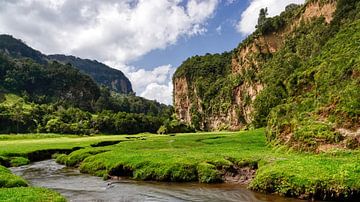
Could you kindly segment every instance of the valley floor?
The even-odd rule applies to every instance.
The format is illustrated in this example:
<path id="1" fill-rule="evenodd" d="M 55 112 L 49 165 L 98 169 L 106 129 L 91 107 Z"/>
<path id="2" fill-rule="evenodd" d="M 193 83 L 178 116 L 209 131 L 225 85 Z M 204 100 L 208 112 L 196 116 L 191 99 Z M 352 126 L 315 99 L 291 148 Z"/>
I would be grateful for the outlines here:
<path id="1" fill-rule="evenodd" d="M 16 166 L 39 160 L 43 160 L 52 156 L 60 163 L 77 167 L 84 173 L 88 173 L 106 178 L 115 178 L 125 176 L 140 180 L 174 181 L 181 182 L 198 181 L 204 183 L 224 182 L 246 184 L 252 190 L 306 199 L 317 199 L 330 200 L 339 199 L 356 200 L 360 195 L 360 150 L 332 150 L 328 152 L 318 154 L 293 152 L 285 148 L 273 148 L 267 145 L 263 129 L 244 132 L 223 132 L 169 135 L 160 135 L 142 134 L 130 136 L 104 136 L 86 137 L 51 135 L 22 135 L 18 136 L 0 135 L 0 162 L 4 165 L 8 166 L 12 165 Z M 43 196 L 48 193 L 49 199 L 54 196 L 58 200 L 62 200 L 55 193 L 35 188 L 0 188 L 0 201 L 9 193 L 14 197 L 23 195 L 30 192 Z M 12 187 L 27 186 L 26 182 L 20 178 L 9 173 L 6 168 L 0 166 L 0 187 Z"/>

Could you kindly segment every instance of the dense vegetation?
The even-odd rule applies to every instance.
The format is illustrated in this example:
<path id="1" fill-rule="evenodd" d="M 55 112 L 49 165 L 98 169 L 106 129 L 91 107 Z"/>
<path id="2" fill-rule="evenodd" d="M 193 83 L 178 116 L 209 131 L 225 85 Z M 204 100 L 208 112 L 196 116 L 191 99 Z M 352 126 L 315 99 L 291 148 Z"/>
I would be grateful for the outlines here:
<path id="1" fill-rule="evenodd" d="M 36 63 L 43 64 L 52 63 L 52 61 L 57 61 L 64 64 L 70 64 L 81 72 L 88 75 L 96 81 L 99 85 L 103 85 L 115 92 L 120 93 L 128 94 L 133 92 L 131 84 L 128 78 L 120 71 L 109 67 L 104 64 L 91 60 L 78 58 L 73 56 L 57 55 L 50 55 L 48 56 L 26 45 L 22 40 L 16 39 L 9 35 L 2 34 L 0 37 L 0 53 L 19 59 L 24 58 L 33 59 Z"/>
<path id="2" fill-rule="evenodd" d="M 326 25 L 322 19 L 316 20 L 309 24 L 303 25 L 296 30 L 294 36 L 288 38 L 283 49 L 273 55 L 273 59 L 265 65 L 261 77 L 268 87 L 258 96 L 255 102 L 255 121 L 260 119 L 259 125 L 264 125 L 266 115 L 271 112 L 268 122 L 268 140 L 275 140 L 276 143 L 285 142 L 289 145 L 301 149 L 316 149 L 319 145 L 339 143 L 346 147 L 353 148 L 360 146 L 360 142 L 355 135 L 351 135 L 338 131 L 343 129 L 351 131 L 359 129 L 360 117 L 360 97 L 359 90 L 360 82 L 359 69 L 360 59 L 356 56 L 360 51 L 360 46 L 355 42 L 360 40 L 359 32 L 360 28 L 360 1 L 338 1 L 337 8 L 333 20 L 330 25 Z M 277 99 L 269 100 L 270 95 L 278 95 Z M 270 111 L 269 106 L 276 107 Z"/>
<path id="3" fill-rule="evenodd" d="M 32 132 L 51 133 L 74 134 L 84 134 L 86 135 L 99 133 L 114 134 L 131 134 L 143 132 L 149 132 L 156 133 L 157 131 L 163 123 L 172 113 L 171 108 L 166 108 L 168 110 L 162 114 L 158 113 L 151 115 L 111 111 L 105 110 L 93 113 L 72 107 L 64 107 L 64 105 L 58 104 L 38 104 L 25 102 L 23 99 L 15 95 L 6 94 L 4 102 L 0 104 L 0 133 L 27 133 Z"/>
<path id="4" fill-rule="evenodd" d="M 41 64 L 29 59 L 15 59 L 0 53 L 0 133 L 13 133 L 46 132 L 80 134 L 109 133 L 118 134 L 148 132 L 156 133 L 165 120 L 170 120 L 173 112 L 172 107 L 132 95 L 117 94 L 104 87 L 100 87 L 88 76 L 83 74 L 70 65 L 64 65 L 55 61 L 50 63 Z"/>
<path id="5" fill-rule="evenodd" d="M 50 55 L 46 57 L 49 58 L 47 59 L 58 61 L 65 64 L 70 64 L 79 69 L 83 73 L 91 76 L 98 84 L 103 85 L 110 89 L 110 90 L 118 93 L 129 94 L 133 93 L 131 84 L 129 80 L 121 71 L 111 68 L 106 65 L 94 60 L 83 59 L 72 56 L 58 55 Z"/>
<path id="6" fill-rule="evenodd" d="M 226 57 L 219 58 L 219 54 L 190 58 L 181 65 L 173 78 L 186 77 L 190 87 L 189 94 L 192 103 L 201 103 L 190 105 L 196 109 L 191 110 L 192 121 L 195 126 L 210 116 L 220 116 L 228 114 L 231 107 L 235 105 L 241 113 L 243 106 L 252 106 L 251 122 L 245 121 L 239 112 L 239 120 L 251 127 L 257 128 L 267 126 L 268 139 L 276 144 L 282 144 L 286 142 L 289 146 L 300 149 L 311 150 L 319 149 L 321 144 L 338 144 L 344 147 L 355 148 L 360 146 L 360 140 L 356 131 L 359 127 L 360 119 L 360 99 L 359 88 L 360 84 L 359 67 L 360 61 L 358 57 L 359 47 L 360 2 L 355 0 L 337 0 L 336 9 L 330 24 L 326 23 L 323 17 L 315 18 L 308 21 L 302 20 L 283 40 L 282 47 L 276 52 L 263 51 L 258 47 L 258 52 L 248 53 L 245 66 L 243 59 L 239 59 L 240 50 L 264 36 L 271 36 L 282 35 L 285 29 L 301 16 L 308 4 L 313 3 L 327 4 L 335 1 L 331 0 L 319 1 L 313 0 L 302 6 L 289 5 L 281 15 L 271 18 L 267 18 L 267 9 L 261 9 L 257 30 L 239 45 L 233 52 L 232 57 L 244 70 L 239 74 L 230 73 L 230 58 Z M 264 88 L 253 102 L 247 93 L 242 92 L 241 96 L 242 106 L 236 106 L 234 89 L 246 83 L 243 89 L 255 84 L 263 84 Z M 198 109 L 200 105 L 203 109 Z"/>
<path id="7" fill-rule="evenodd" d="M 55 62 L 44 64 L 45 65 L 39 64 L 29 59 L 22 59 L 14 60 L 0 53 L 0 85 L 2 88 L 2 93 L 7 92 L 15 93 L 24 97 L 30 101 L 41 104 L 58 102 L 63 104 L 81 108 L 87 110 L 91 110 L 92 106 L 100 96 L 100 90 L 96 83 L 88 76 L 82 74 L 77 70 L 71 66 L 62 64 Z"/>
<path id="8" fill-rule="evenodd" d="M 222 54 L 207 54 L 204 56 L 194 56 L 186 60 L 176 71 L 173 78 L 183 77 L 187 78 L 189 82 L 189 86 L 194 88 L 190 95 L 191 102 L 195 102 L 196 98 L 198 97 L 202 98 L 201 107 L 204 111 L 203 112 L 194 105 L 191 110 L 193 122 L 192 125 L 197 129 L 201 129 L 200 124 L 207 115 L 225 108 L 228 110 L 229 104 L 226 100 L 231 100 L 233 86 L 234 87 L 238 81 L 230 76 L 225 76 L 231 74 L 231 64 L 232 52 L 226 52 Z"/>

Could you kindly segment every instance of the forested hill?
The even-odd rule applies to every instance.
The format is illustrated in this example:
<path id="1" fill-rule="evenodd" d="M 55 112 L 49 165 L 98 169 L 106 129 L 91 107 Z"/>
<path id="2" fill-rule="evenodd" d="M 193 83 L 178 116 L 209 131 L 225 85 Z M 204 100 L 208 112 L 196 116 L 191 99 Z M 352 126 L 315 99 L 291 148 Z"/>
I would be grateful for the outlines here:
<path id="1" fill-rule="evenodd" d="M 107 87 L 113 91 L 120 93 L 128 94 L 133 92 L 131 83 L 127 77 L 120 71 L 109 67 L 106 65 L 95 60 L 83 59 L 76 57 L 72 56 L 60 55 L 48 55 L 47 58 L 51 60 L 55 60 L 65 64 L 69 63 L 80 70 L 80 71 L 89 75 L 98 83 Z"/>
<path id="2" fill-rule="evenodd" d="M 70 56 L 51 56 L 54 60 L 27 46 L 19 40 L 3 34 L 0 38 L 0 46 L 4 47 L 0 53 L 0 133 L 17 133 L 44 132 L 74 134 L 90 134 L 99 133 L 126 134 L 146 132 L 154 133 L 164 124 L 172 120 L 173 108 L 161 103 L 136 96 L 132 92 L 130 83 L 120 71 L 113 70 L 96 61 L 84 60 Z M 111 87 L 100 85 L 92 78 L 73 66 L 80 66 L 89 71 Z M 110 79 L 118 79 L 117 75 L 124 77 L 127 81 L 111 82 Z M 114 88 L 122 88 L 117 90 L 124 93 L 114 92 Z M 57 60 L 65 60 L 60 62 Z"/>
<path id="3" fill-rule="evenodd" d="M 190 57 L 180 66 L 173 77 L 174 89 L 174 101 L 175 110 L 179 118 L 199 129 L 210 130 L 255 128 L 267 126 L 268 139 L 276 144 L 286 144 L 297 149 L 324 150 L 339 147 L 355 148 L 360 146 L 360 38 L 360 0 L 309 0 L 303 5 L 289 5 L 281 15 L 271 18 L 266 17 L 266 9 L 262 10 L 256 31 L 229 53 Z"/>
<path id="4" fill-rule="evenodd" d="M 24 42 L 9 35 L 0 35 L 0 52 L 1 52 L 15 58 L 29 58 L 40 64 L 45 64 L 51 61 L 55 60 L 61 63 L 66 64 L 70 64 L 79 70 L 83 73 L 88 75 L 94 79 L 99 85 L 103 85 L 107 87 L 114 92 L 128 94 L 133 92 L 131 83 L 127 77 L 119 70 L 111 68 L 106 65 L 96 61 L 85 59 L 78 58 L 73 56 L 57 55 L 46 55 L 26 45 Z"/>
<path id="5" fill-rule="evenodd" d="M 132 94 L 122 94 L 111 92 L 108 88 L 100 87 L 87 75 L 83 74 L 77 69 L 70 64 L 65 65 L 55 61 L 53 61 L 42 64 L 28 58 L 13 58 L 6 54 L 0 53 L 0 133 L 16 133 L 43 132 L 77 134 L 109 133 L 114 134 L 125 134 L 145 132 L 156 132 L 165 121 L 170 119 L 173 112 L 172 107 L 139 97 Z"/>

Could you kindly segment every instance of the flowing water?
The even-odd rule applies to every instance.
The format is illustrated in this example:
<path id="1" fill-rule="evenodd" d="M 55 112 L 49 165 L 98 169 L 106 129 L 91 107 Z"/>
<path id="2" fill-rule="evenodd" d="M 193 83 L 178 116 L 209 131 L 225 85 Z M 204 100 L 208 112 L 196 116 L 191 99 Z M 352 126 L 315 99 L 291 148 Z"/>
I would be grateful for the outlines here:
<path id="1" fill-rule="evenodd" d="M 80 173 L 77 169 L 72 168 L 68 168 L 62 165 L 57 164 L 54 160 L 47 160 L 16 168 L 11 168 L 12 172 L 28 180 L 32 186 L 37 186 L 49 188 L 58 191 L 70 201 L 94 201 L 98 202 L 105 201 L 171 201 L 234 201 L 239 202 L 243 201 L 260 202 L 272 201 L 281 202 L 299 202 L 299 200 L 261 194 L 250 191 L 245 188 L 238 185 L 222 184 L 209 185 L 194 183 L 170 183 L 148 182 L 142 182 L 125 179 L 114 181 L 105 181 L 100 178 Z"/>

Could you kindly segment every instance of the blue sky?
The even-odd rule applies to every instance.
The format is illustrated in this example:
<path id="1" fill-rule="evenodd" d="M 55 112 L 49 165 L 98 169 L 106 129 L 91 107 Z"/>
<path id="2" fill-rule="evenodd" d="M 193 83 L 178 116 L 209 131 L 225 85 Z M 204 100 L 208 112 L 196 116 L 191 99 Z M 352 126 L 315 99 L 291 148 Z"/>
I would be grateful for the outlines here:
<path id="1" fill-rule="evenodd" d="M 153 100 L 172 105 L 172 76 L 178 66 L 187 58 L 194 55 L 203 55 L 207 53 L 218 53 L 232 50 L 248 35 L 254 31 L 260 9 L 267 7 L 270 16 L 278 15 L 289 3 L 304 3 L 304 0 L 151 0 L 21 0 L 15 1 L 0 1 L 0 33 L 10 34 L 24 41 L 32 47 L 46 54 L 65 54 L 99 61 L 124 72 L 130 80 L 137 95 Z"/>

